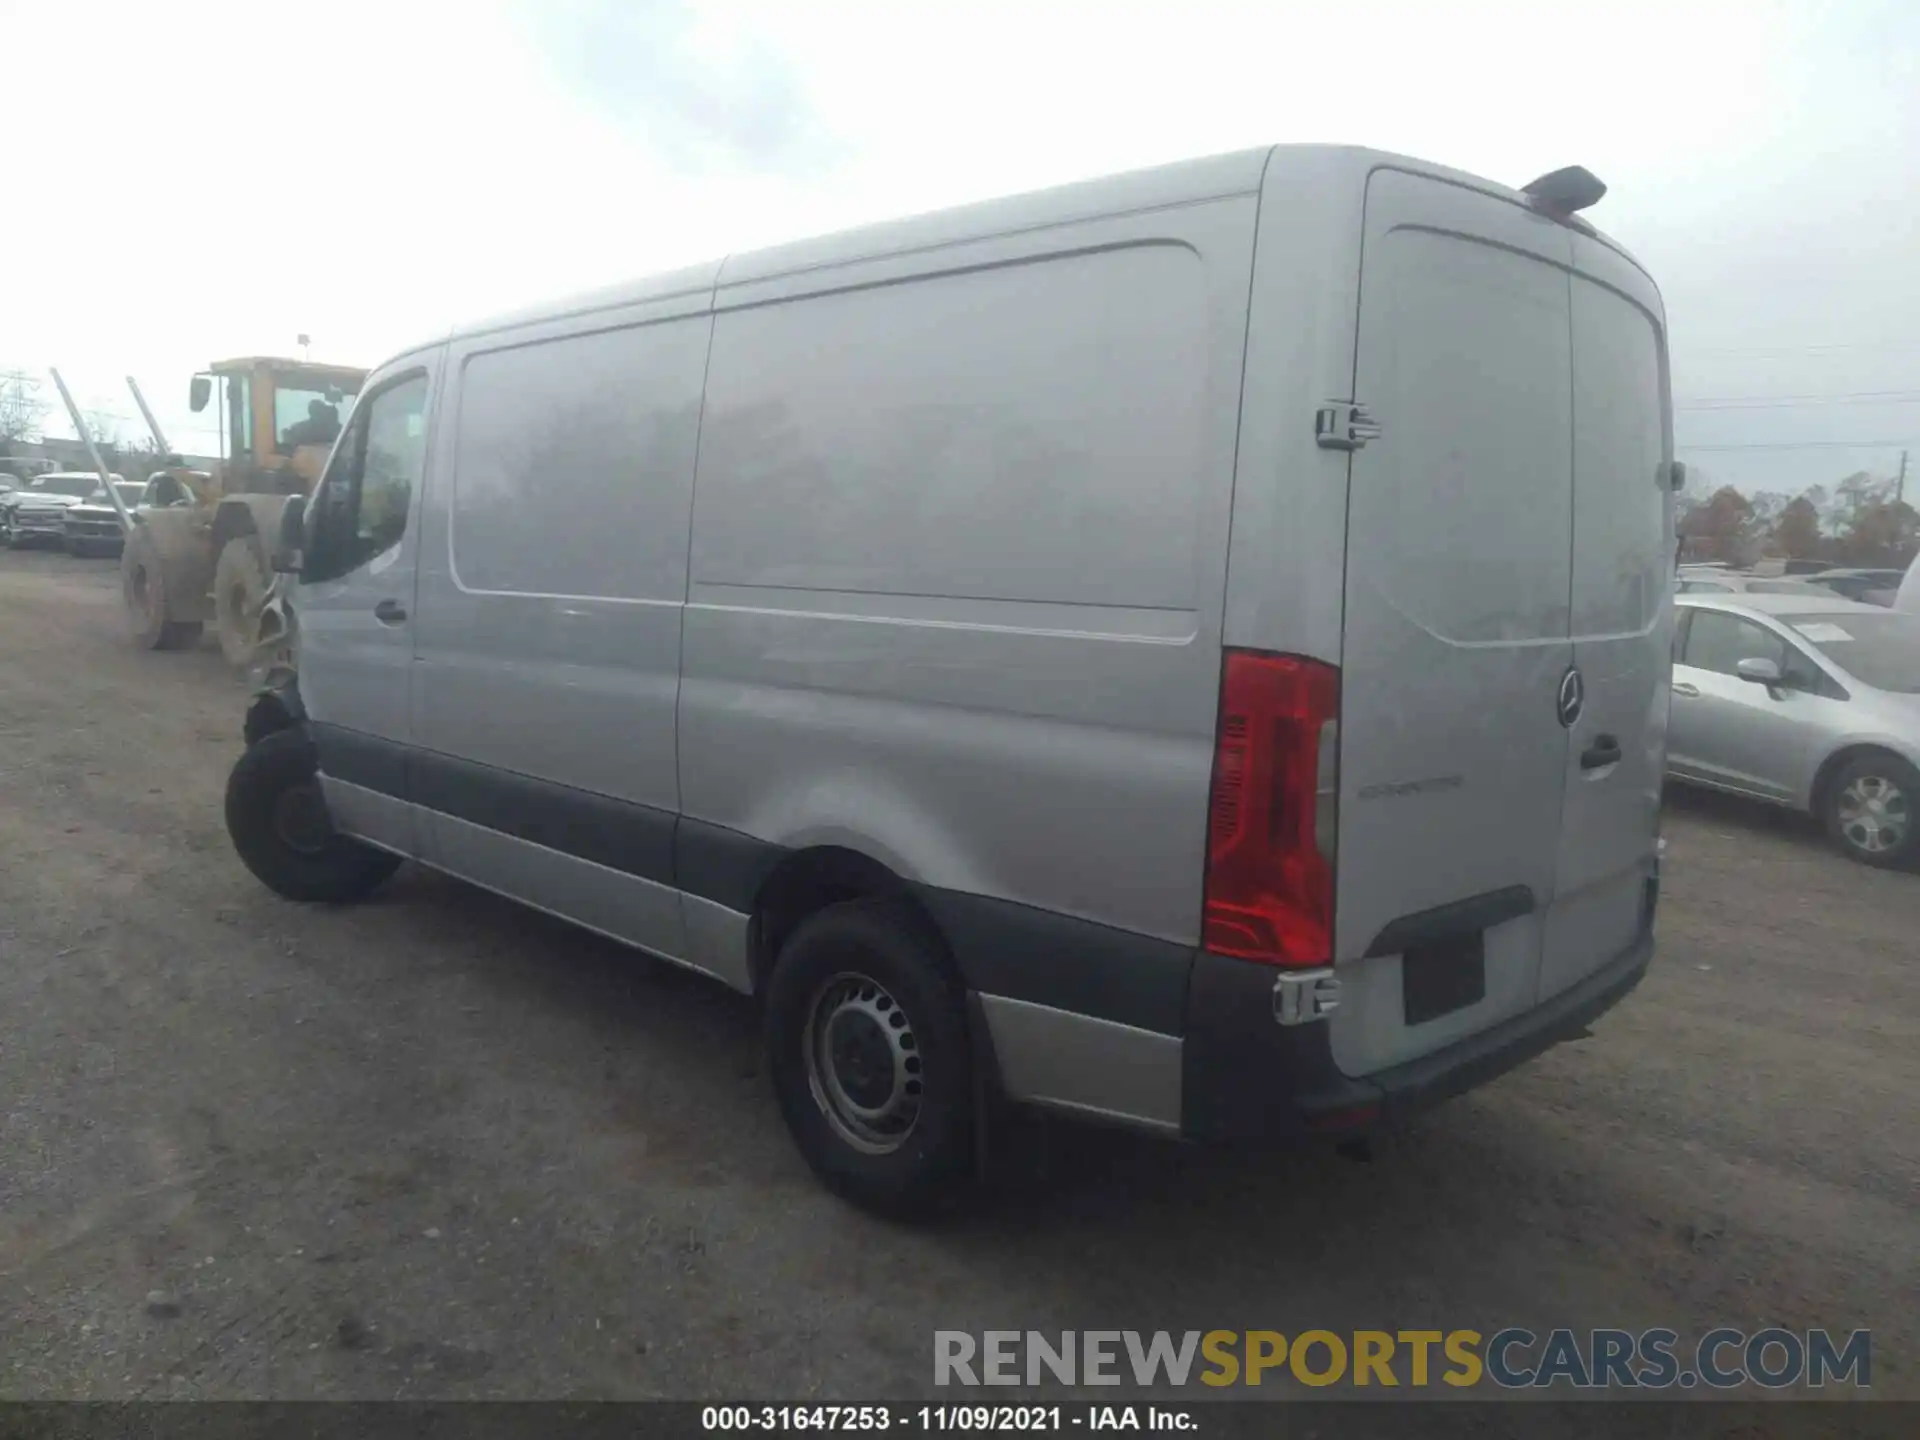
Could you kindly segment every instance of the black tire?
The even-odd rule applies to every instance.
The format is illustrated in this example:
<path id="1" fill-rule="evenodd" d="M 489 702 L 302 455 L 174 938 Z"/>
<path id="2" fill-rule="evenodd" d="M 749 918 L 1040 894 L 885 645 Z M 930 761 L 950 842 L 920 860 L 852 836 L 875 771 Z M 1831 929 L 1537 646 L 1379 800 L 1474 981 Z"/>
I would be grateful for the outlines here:
<path id="1" fill-rule="evenodd" d="M 137 649 L 172 651 L 189 649 L 200 644 L 204 622 L 169 619 L 164 566 L 154 542 L 138 527 L 123 545 L 121 559 L 123 597 L 133 643 Z"/>
<path id="2" fill-rule="evenodd" d="M 1845 763 L 1824 788 L 1821 817 L 1834 844 L 1850 858 L 1881 868 L 1913 868 L 1920 859 L 1920 772 L 1897 756 L 1884 752 L 1866 752 Z M 1890 844 L 1885 838 L 1890 831 L 1898 833 Z"/>
<path id="3" fill-rule="evenodd" d="M 974 1148 L 974 1092 L 963 988 L 951 977 L 940 940 L 910 914 L 874 899 L 832 905 L 803 921 L 782 947 L 766 987 L 764 1025 L 770 1072 L 785 1121 L 805 1159 L 828 1188 L 862 1209 L 904 1219 L 955 1203 L 970 1189 Z M 841 1108 L 854 1093 L 872 1101 L 869 1115 L 897 1103 L 902 1110 L 870 1128 Z M 830 1038 L 817 1065 L 807 1059 L 813 1041 Z M 838 1101 L 826 1091 L 827 1084 L 840 1085 Z M 886 1085 L 886 1099 L 876 1099 L 876 1084 Z M 831 1022 L 816 1029 L 816 1011 Z M 865 1146 L 851 1132 L 866 1128 Z"/>
<path id="4" fill-rule="evenodd" d="M 274 892 L 291 900 L 313 903 L 343 903 L 363 899 L 394 873 L 400 858 L 332 831 L 318 787 L 315 754 L 305 731 L 297 727 L 272 732 L 245 749 L 229 776 L 225 804 L 226 824 L 236 852 L 253 875 Z"/>
<path id="5" fill-rule="evenodd" d="M 216 634 L 225 659 L 236 669 L 243 669 L 254 661 L 260 637 L 260 608 L 266 597 L 271 578 L 264 549 L 259 537 L 250 533 L 228 539 L 217 556 L 213 586 Z"/>

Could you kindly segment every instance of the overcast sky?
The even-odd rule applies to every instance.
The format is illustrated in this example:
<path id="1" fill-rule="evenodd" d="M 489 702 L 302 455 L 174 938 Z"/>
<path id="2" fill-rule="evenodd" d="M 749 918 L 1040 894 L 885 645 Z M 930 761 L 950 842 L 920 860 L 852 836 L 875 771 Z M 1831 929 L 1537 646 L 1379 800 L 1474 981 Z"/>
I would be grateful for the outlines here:
<path id="1" fill-rule="evenodd" d="M 2 0 L 7 213 L 0 237 L 0 368 L 60 365 L 88 404 L 119 412 L 140 433 L 120 376 L 136 373 L 182 450 L 212 447 L 183 408 L 189 374 L 227 354 L 295 353 L 295 334 L 311 333 L 314 357 L 369 365 L 459 317 L 825 229 L 1167 160 L 1274 141 L 1346 141 L 1402 151 L 1515 184 L 1577 161 L 1612 187 L 1592 218 L 1641 257 L 1663 289 L 1670 319 L 1682 456 L 1717 481 L 1790 492 L 1861 469 L 1892 473 L 1902 442 L 1920 452 L 1920 10 L 1915 0 L 1737 4 L 1387 3 L 1245 4 L 944 0 L 682 4 L 664 0 L 307 0 L 194 0 L 188 5 Z M 1885 441 L 1869 448 L 1723 449 L 1814 441 Z"/>

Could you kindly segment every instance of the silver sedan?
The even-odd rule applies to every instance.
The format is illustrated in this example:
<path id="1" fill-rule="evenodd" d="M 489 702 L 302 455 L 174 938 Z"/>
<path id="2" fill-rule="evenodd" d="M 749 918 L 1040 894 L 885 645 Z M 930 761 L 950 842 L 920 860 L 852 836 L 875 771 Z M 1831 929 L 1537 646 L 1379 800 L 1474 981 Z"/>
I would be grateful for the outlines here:
<path id="1" fill-rule="evenodd" d="M 1920 855 L 1920 618 L 1841 599 L 1747 593 L 1738 595 L 1685 594 L 1677 598 L 1668 771 L 1673 778 L 1808 811 L 1821 820 L 1842 852 L 1867 863 L 1887 867 L 1912 865 Z"/>

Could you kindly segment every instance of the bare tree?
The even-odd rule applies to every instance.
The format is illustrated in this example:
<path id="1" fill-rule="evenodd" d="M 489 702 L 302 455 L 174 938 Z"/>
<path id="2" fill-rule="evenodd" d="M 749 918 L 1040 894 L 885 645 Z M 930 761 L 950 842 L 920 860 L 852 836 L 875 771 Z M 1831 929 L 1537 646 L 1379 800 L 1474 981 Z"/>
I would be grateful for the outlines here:
<path id="1" fill-rule="evenodd" d="M 85 412 L 84 417 L 88 433 L 108 465 L 115 465 L 122 447 L 122 428 L 119 418 L 111 412 L 94 409 Z"/>

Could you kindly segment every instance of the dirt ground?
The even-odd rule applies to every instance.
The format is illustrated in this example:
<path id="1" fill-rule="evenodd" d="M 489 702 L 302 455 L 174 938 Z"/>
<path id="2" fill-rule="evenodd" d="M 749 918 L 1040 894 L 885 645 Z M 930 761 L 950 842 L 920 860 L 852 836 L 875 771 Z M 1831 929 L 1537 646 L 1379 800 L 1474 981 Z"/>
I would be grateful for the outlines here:
<path id="1" fill-rule="evenodd" d="M 1920 1104 L 1920 879 L 1844 862 L 1796 819 L 1699 796 L 1676 799 L 1655 973 L 1594 1033 L 1443 1109 L 1363 1163 L 1324 1152 L 1204 1153 L 1063 1125 L 1035 1126 L 987 1206 L 929 1230 L 883 1226 L 818 1189 L 785 1136 L 761 1074 L 752 1009 L 720 988 L 411 866 L 372 904 L 330 911 L 287 905 L 253 882 L 229 850 L 220 810 L 245 696 L 216 653 L 137 654 L 121 641 L 114 565 L 0 552 L 0 1396 L 15 1398 L 907 1397 L 930 1393 L 934 1329 L 1065 1329 L 1647 1327 L 1872 1327 L 1875 1396 L 1920 1398 Z"/>

